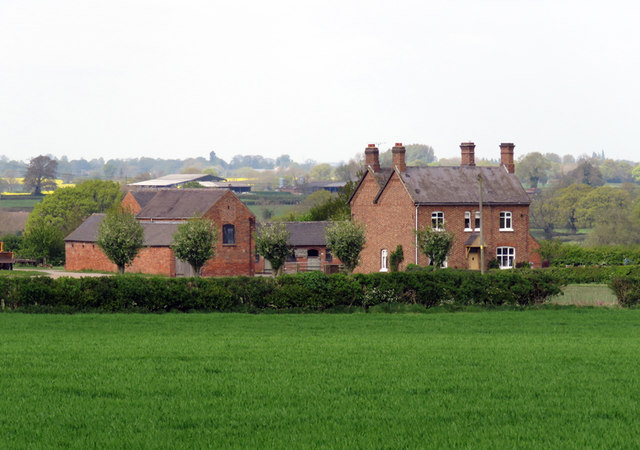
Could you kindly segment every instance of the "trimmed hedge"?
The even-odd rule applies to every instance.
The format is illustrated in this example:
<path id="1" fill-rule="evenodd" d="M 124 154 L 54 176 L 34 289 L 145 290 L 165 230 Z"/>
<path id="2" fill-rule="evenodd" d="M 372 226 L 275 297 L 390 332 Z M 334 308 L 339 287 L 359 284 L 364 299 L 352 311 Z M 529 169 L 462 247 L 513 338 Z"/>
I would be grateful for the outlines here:
<path id="1" fill-rule="evenodd" d="M 559 249 L 558 254 L 554 256 L 551 262 L 554 267 L 577 266 L 608 265 L 640 264 L 640 246 L 636 245 L 632 246 L 609 246 L 587 247 L 575 244 L 562 244 Z"/>
<path id="2" fill-rule="evenodd" d="M 548 296 L 557 294 L 561 291 L 550 273 L 542 271 L 499 271 L 482 276 L 479 272 L 446 269 L 437 271 L 405 272 L 348 276 L 344 274 L 327 275 L 318 271 L 275 278 L 245 277 L 221 278 L 171 278 L 124 275 L 101 277 L 67 278 L 52 279 L 47 277 L 19 278 L 8 277 L 0 278 L 0 297 L 8 309 L 34 311 L 128 311 L 151 312 L 186 311 L 236 311 L 257 312 L 271 310 L 321 311 L 338 307 L 369 307 L 385 303 L 419 304 L 427 308 L 445 304 L 494 306 L 503 305 L 530 305 L 542 303 Z"/>
<path id="3" fill-rule="evenodd" d="M 612 279 L 617 277 L 640 276 L 640 265 L 627 265 L 625 266 L 596 266 L 574 267 L 555 267 L 537 270 L 549 274 L 552 279 L 557 283 L 561 285 L 593 283 L 609 283 Z"/>

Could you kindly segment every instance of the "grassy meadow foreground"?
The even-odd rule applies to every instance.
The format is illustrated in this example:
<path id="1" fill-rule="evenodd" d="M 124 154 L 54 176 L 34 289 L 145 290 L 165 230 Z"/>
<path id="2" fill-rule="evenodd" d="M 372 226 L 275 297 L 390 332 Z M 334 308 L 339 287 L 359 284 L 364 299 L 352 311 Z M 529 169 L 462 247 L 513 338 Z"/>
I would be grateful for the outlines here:
<path id="1" fill-rule="evenodd" d="M 640 443 L 640 377 L 640 310 L 567 308 L 556 310 L 494 311 L 425 314 L 275 315 L 211 314 L 0 315 L 0 442 L 4 448 L 86 447 L 431 447 L 637 447 Z"/>

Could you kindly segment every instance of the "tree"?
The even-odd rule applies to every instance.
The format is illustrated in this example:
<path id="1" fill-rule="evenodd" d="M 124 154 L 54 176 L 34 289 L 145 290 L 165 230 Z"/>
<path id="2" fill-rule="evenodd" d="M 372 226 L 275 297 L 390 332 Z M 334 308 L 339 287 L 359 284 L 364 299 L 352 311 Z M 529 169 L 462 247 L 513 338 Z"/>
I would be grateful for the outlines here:
<path id="1" fill-rule="evenodd" d="M 545 190 L 532 196 L 532 201 L 530 207 L 530 213 L 531 223 L 534 227 L 542 229 L 544 233 L 545 239 L 552 239 L 557 213 L 557 206 L 553 199 L 553 195 L 549 191 Z"/>
<path id="2" fill-rule="evenodd" d="M 255 233 L 255 238 L 256 252 L 270 262 L 275 275 L 279 275 L 281 270 L 292 250 L 288 242 L 290 235 L 284 223 L 277 222 L 267 224 L 263 224 Z"/>
<path id="3" fill-rule="evenodd" d="M 24 185 L 35 195 L 40 195 L 43 190 L 52 190 L 56 188 L 56 184 L 55 181 L 58 162 L 47 156 L 41 155 L 31 159 L 24 175 Z"/>
<path id="4" fill-rule="evenodd" d="M 598 167 L 593 164 L 588 160 L 583 160 L 575 169 L 567 173 L 565 177 L 562 178 L 561 182 L 562 186 L 567 186 L 575 183 L 588 185 L 593 187 L 602 186 L 604 182 L 602 175 Z"/>
<path id="5" fill-rule="evenodd" d="M 533 152 L 525 155 L 524 157 L 520 158 L 515 168 L 515 172 L 519 179 L 528 184 L 532 188 L 537 188 L 539 183 L 543 184 L 546 183 L 548 176 L 547 171 L 551 169 L 551 164 L 540 152 Z"/>
<path id="6" fill-rule="evenodd" d="M 558 190 L 556 197 L 552 200 L 553 206 L 556 210 L 556 214 L 555 222 L 558 227 L 568 227 L 573 234 L 577 233 L 577 221 L 578 219 L 576 213 L 578 202 L 593 189 L 592 187 L 584 184 L 573 184 L 565 188 Z"/>
<path id="7" fill-rule="evenodd" d="M 117 265 L 119 273 L 123 274 L 127 265 L 131 264 L 144 244 L 144 232 L 141 224 L 136 220 L 135 215 L 120 207 L 110 210 L 100 225 L 98 233 L 97 244 L 104 252 L 111 262 Z"/>
<path id="8" fill-rule="evenodd" d="M 347 273 L 351 274 L 359 262 L 360 254 L 366 241 L 365 235 L 366 233 L 364 226 L 354 222 L 346 220 L 334 221 L 325 229 L 327 248 L 342 261 Z"/>
<path id="9" fill-rule="evenodd" d="M 433 265 L 436 270 L 437 269 L 443 266 L 452 248 L 454 240 L 454 233 L 441 229 L 434 229 L 430 227 L 427 227 L 422 230 L 415 230 L 419 248 L 424 255 L 429 259 L 429 265 Z"/>
<path id="10" fill-rule="evenodd" d="M 43 224 L 33 227 L 24 234 L 22 244 L 20 250 L 20 255 L 30 258 L 35 259 L 45 264 L 52 261 L 63 261 L 64 257 L 65 247 L 62 233 L 54 226 Z"/>
<path id="11" fill-rule="evenodd" d="M 309 173 L 309 177 L 313 180 L 319 181 L 326 180 L 330 180 L 333 174 L 334 170 L 329 164 L 324 163 L 316 165 L 310 169 Z"/>
<path id="12" fill-rule="evenodd" d="M 185 261 L 190 264 L 193 269 L 196 276 L 199 277 L 201 269 L 207 261 L 215 256 L 215 247 L 218 235 L 216 226 L 211 220 L 205 217 L 194 217 L 187 222 L 178 226 L 177 232 L 173 237 L 173 243 L 171 247 L 178 259 Z"/>
<path id="13" fill-rule="evenodd" d="M 540 248 L 534 251 L 540 254 L 543 261 L 548 261 L 550 262 L 561 254 L 562 248 L 562 243 L 555 239 L 550 239 L 548 240 L 544 240 L 540 242 Z"/>
<path id="14" fill-rule="evenodd" d="M 42 202 L 38 203 L 30 214 L 25 227 L 26 232 L 33 228 L 41 225 L 52 226 L 58 229 L 65 236 L 76 228 L 90 215 L 94 213 L 102 213 L 121 201 L 123 195 L 120 187 L 116 182 L 99 180 L 87 180 L 73 187 L 60 188 L 45 197 Z"/>
<path id="15" fill-rule="evenodd" d="M 393 252 L 389 256 L 389 262 L 390 268 L 392 272 L 398 272 L 400 264 L 404 261 L 404 256 L 403 249 L 402 245 L 399 244 Z"/>
<path id="16" fill-rule="evenodd" d="M 605 218 L 616 211 L 623 211 L 626 213 L 631 203 L 629 192 L 621 189 L 608 186 L 602 186 L 592 190 L 578 200 L 576 207 L 576 220 L 578 224 L 584 227 L 591 228 L 601 219 Z"/>
<path id="17" fill-rule="evenodd" d="M 636 166 L 635 166 L 632 171 L 632 176 L 635 182 L 640 183 L 640 164 Z"/>

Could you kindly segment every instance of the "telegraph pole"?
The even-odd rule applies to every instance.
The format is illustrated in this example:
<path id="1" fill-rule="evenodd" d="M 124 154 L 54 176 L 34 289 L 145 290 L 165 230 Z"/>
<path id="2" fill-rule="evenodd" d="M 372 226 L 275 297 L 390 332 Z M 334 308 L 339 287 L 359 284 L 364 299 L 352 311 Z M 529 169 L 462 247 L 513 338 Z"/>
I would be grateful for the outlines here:
<path id="1" fill-rule="evenodd" d="M 482 175 L 480 174 L 478 175 L 479 189 L 479 201 L 480 223 L 480 254 L 481 274 L 485 274 L 485 267 L 484 244 L 484 232 L 483 209 L 482 181 Z"/>

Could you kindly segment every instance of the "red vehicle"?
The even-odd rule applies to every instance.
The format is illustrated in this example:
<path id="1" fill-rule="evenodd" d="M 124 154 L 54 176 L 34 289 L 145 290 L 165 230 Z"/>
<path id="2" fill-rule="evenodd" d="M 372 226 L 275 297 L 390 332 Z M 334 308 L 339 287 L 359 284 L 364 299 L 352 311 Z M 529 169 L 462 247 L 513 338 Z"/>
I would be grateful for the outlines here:
<path id="1" fill-rule="evenodd" d="M 0 270 L 12 270 L 14 262 L 14 253 L 9 251 L 5 252 L 4 249 L 4 242 L 0 242 Z"/>

